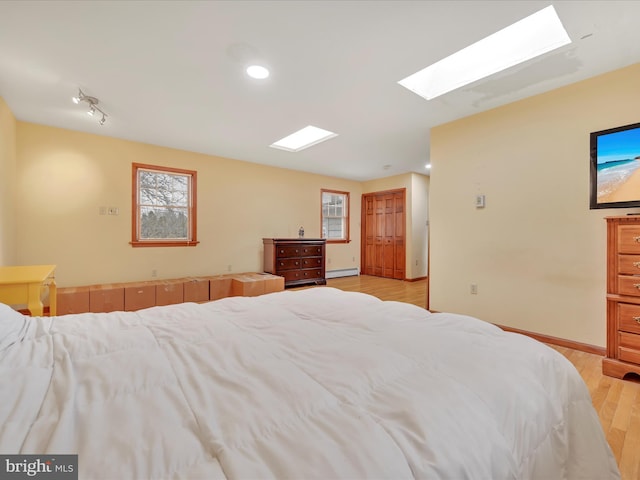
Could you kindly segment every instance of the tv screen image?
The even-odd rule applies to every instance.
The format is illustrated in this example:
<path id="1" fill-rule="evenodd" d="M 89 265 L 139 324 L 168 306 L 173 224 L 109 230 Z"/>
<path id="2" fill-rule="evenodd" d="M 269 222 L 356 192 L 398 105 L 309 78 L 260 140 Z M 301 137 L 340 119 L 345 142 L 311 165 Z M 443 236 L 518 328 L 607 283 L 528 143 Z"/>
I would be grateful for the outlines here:
<path id="1" fill-rule="evenodd" d="M 590 208 L 609 208 L 636 207 L 640 206 L 640 123 L 590 133 L 591 161 L 591 182 Z"/>

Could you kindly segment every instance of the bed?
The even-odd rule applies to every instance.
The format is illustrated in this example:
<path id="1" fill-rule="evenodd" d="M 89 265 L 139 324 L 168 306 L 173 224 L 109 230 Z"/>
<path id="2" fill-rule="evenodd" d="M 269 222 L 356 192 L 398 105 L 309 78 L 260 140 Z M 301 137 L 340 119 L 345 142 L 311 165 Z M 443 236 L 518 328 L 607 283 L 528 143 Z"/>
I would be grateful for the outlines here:
<path id="1" fill-rule="evenodd" d="M 131 312 L 92 313 L 52 317 L 26 317 L 0 304 L 0 454 L 78 454 L 79 479 L 382 479 L 617 479 L 620 475 L 586 387 L 573 365 L 557 352 L 536 341 L 467 316 L 429 312 L 414 305 L 380 300 L 365 294 L 321 287 L 250 297 L 232 297 L 204 304 L 186 303 Z"/>

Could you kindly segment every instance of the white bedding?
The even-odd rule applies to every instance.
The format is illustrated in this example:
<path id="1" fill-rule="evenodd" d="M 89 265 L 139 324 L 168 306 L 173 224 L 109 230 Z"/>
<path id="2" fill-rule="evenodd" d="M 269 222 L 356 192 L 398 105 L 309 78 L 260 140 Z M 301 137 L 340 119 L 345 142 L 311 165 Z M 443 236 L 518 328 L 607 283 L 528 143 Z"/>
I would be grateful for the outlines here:
<path id="1" fill-rule="evenodd" d="M 375 479 L 381 478 L 470 479 L 616 479 L 620 476 L 586 387 L 576 370 L 561 354 L 527 337 L 504 332 L 488 323 L 460 315 L 432 314 L 416 306 L 397 302 L 384 302 L 367 295 L 322 287 L 297 291 L 287 291 L 256 297 L 233 297 L 205 304 L 183 304 L 137 311 L 32 318 L 27 322 L 0 308 L 1 333 L 13 327 L 16 338 L 0 344 L 0 453 L 47 454 L 78 453 L 80 479 L 167 479 L 171 478 L 300 479 Z"/>

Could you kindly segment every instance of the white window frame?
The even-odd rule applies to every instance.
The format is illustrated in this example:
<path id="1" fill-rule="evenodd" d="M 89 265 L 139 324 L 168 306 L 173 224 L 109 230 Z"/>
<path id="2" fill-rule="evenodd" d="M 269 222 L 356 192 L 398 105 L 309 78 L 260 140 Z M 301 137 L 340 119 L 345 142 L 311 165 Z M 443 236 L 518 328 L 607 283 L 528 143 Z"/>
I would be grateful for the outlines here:
<path id="1" fill-rule="evenodd" d="M 326 189 L 321 189 L 321 226 L 322 238 L 326 239 L 328 243 L 346 243 L 350 242 L 349 230 L 350 216 L 350 196 L 349 192 Z M 332 213 L 330 209 L 325 214 L 325 199 L 329 196 L 333 197 L 340 196 L 343 198 L 342 210 L 342 214 L 338 214 L 337 212 Z M 329 237 L 329 233 L 327 230 L 328 219 L 341 219 L 342 223 L 342 235 L 339 237 Z"/>

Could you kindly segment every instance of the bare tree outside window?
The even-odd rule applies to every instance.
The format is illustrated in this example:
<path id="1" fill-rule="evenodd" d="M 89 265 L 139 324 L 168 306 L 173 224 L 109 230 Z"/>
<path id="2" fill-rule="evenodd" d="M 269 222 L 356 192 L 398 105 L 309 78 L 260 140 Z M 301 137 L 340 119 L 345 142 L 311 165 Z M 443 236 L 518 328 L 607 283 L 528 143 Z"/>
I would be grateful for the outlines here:
<path id="1" fill-rule="evenodd" d="M 184 170 L 138 164 L 134 164 L 134 181 L 135 195 L 134 216 L 135 221 L 132 244 L 136 246 L 174 245 L 191 245 L 197 243 L 195 235 L 195 190 L 196 172 Z"/>

